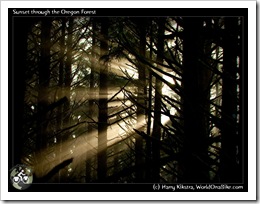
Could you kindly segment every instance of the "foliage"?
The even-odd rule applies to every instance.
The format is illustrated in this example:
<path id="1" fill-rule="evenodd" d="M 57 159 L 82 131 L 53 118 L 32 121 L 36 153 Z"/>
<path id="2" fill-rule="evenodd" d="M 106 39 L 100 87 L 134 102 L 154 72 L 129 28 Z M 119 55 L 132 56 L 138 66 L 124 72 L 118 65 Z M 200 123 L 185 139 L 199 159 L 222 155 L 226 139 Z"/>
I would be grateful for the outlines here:
<path id="1" fill-rule="evenodd" d="M 107 182 L 118 183 L 149 182 L 193 182 L 191 178 L 196 176 L 191 171 L 204 174 L 196 180 L 207 178 L 207 182 L 223 182 L 221 170 L 223 165 L 228 165 L 223 157 L 228 157 L 237 164 L 233 168 L 241 168 L 242 162 L 241 154 L 242 148 L 239 144 L 241 132 L 241 111 L 242 107 L 241 90 L 241 56 L 238 51 L 226 59 L 226 50 L 233 46 L 241 51 L 241 19 L 235 16 L 231 20 L 221 17 L 204 17 L 196 20 L 184 17 L 148 17 L 144 18 L 124 17 L 97 18 L 79 17 L 73 19 L 65 18 L 50 18 L 50 28 L 44 27 L 47 23 L 42 19 L 37 19 L 30 24 L 26 33 L 26 53 L 25 74 L 22 80 L 25 85 L 24 96 L 21 102 L 23 106 L 22 137 L 23 146 L 21 160 L 35 169 L 35 173 L 40 177 L 66 159 L 73 158 L 73 162 L 56 172 L 49 180 L 53 182 Z M 99 173 L 100 158 L 106 167 L 101 178 Z M 103 132 L 107 132 L 102 144 L 98 142 Z M 224 107 L 232 107 L 235 113 L 226 112 Z M 233 130 L 232 137 L 227 134 L 227 126 Z M 233 181 L 238 181 L 243 175 L 238 175 Z M 203 150 L 199 143 L 207 144 Z M 193 125 L 200 124 L 201 131 Z M 229 88 L 236 93 L 227 93 Z M 99 129 L 103 123 L 105 130 Z M 238 149 L 228 151 L 229 147 Z M 107 33 L 103 30 L 107 26 Z M 227 100 L 232 96 L 232 101 Z M 107 115 L 102 114 L 106 111 Z"/>

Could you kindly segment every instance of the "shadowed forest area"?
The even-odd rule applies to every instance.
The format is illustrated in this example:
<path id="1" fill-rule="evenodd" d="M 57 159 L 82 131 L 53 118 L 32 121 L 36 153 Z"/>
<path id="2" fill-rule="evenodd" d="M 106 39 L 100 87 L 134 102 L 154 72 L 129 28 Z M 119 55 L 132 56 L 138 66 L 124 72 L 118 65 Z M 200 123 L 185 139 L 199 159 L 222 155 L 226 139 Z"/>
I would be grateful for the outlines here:
<path id="1" fill-rule="evenodd" d="M 12 133 L 10 139 L 12 150 L 11 166 L 22 163 L 34 169 L 34 182 L 56 183 L 243 183 L 247 161 L 244 157 L 246 153 L 246 108 L 244 100 L 247 98 L 245 77 L 247 73 L 245 69 L 244 21 L 243 17 L 183 17 L 179 16 L 159 17 L 88 17 L 34 17 L 12 18 L 12 69 L 8 70 L 11 81 L 9 96 L 11 100 L 10 113 L 13 117 L 10 126 Z"/>

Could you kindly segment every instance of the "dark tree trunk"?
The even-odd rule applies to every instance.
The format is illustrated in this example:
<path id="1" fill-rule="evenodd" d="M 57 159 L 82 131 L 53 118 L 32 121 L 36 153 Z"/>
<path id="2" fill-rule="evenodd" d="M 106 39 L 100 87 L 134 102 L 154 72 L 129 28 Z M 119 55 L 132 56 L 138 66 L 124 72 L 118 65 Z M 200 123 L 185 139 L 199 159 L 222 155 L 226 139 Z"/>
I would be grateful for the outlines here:
<path id="1" fill-rule="evenodd" d="M 73 18 L 69 18 L 68 26 L 67 33 L 68 31 L 67 44 L 67 49 L 65 65 L 64 79 L 65 95 L 66 96 L 68 100 L 64 105 L 64 112 L 65 116 L 64 118 L 64 122 L 63 122 L 66 127 L 70 126 L 70 96 L 71 90 L 70 92 L 72 80 L 72 73 L 71 69 L 72 63 L 72 50 L 73 44 L 72 40 L 73 24 Z M 63 140 L 67 139 L 68 136 L 66 134 L 64 139 L 63 137 Z"/>
<path id="2" fill-rule="evenodd" d="M 183 65 L 184 69 L 183 74 L 183 105 L 184 127 L 184 148 L 182 164 L 183 162 L 183 177 L 181 180 L 184 182 L 208 182 L 209 171 L 208 164 L 208 113 L 205 109 L 208 105 L 209 92 L 208 87 L 208 80 L 207 73 L 200 62 L 203 57 L 203 40 L 200 32 L 202 28 L 203 22 L 201 18 L 193 17 L 194 18 L 186 17 L 185 16 L 184 21 L 183 57 Z"/>
<path id="3" fill-rule="evenodd" d="M 151 136 L 151 128 L 152 110 L 152 87 L 153 89 L 152 82 L 153 78 L 152 74 L 150 70 L 148 70 L 149 76 L 148 80 L 149 82 L 148 94 L 148 98 L 147 122 L 147 135 L 150 136 Z M 152 163 L 152 145 L 150 140 L 146 140 L 146 174 L 146 182 L 152 182 L 152 171 L 151 167 Z M 154 39 L 153 38 L 153 33 L 151 28 L 150 37 L 150 48 L 149 46 L 150 51 L 149 58 L 152 59 L 153 57 L 153 43 Z"/>
<path id="4" fill-rule="evenodd" d="M 96 68 L 97 60 L 97 40 L 97 36 L 96 38 L 97 32 L 97 24 L 95 18 L 93 18 L 92 21 L 92 40 L 91 57 L 91 72 L 89 78 L 89 86 L 90 92 L 89 105 L 89 109 L 88 113 L 90 118 L 94 117 L 93 116 L 94 104 L 94 92 L 95 74 L 97 67 Z M 92 124 L 88 125 L 88 130 L 90 133 L 93 129 Z"/>
<path id="5" fill-rule="evenodd" d="M 240 180 L 238 173 L 239 172 L 238 165 L 236 161 L 237 141 L 238 136 L 237 131 L 237 121 L 238 89 L 238 85 L 236 81 L 236 77 L 238 72 L 237 61 L 237 52 L 238 48 L 236 31 L 238 26 L 237 25 L 238 21 L 237 18 L 227 17 L 225 20 L 225 33 L 223 47 L 223 75 L 222 98 L 222 126 L 221 135 L 222 139 L 221 143 L 221 147 L 220 176 L 221 182 L 236 182 Z"/>
<path id="6" fill-rule="evenodd" d="M 73 32 L 73 18 L 69 18 L 68 22 L 67 35 L 67 39 L 66 46 L 67 50 L 66 55 L 66 59 L 63 65 L 64 67 L 64 72 L 63 72 L 59 74 L 64 74 L 64 85 L 63 91 L 64 89 L 65 94 L 64 94 L 67 99 L 64 103 L 63 106 L 62 119 L 63 117 L 63 128 L 69 127 L 70 125 L 71 112 L 70 107 L 70 97 L 71 93 L 70 88 L 71 90 L 72 76 L 72 72 L 71 68 L 72 64 L 72 60 L 73 52 L 72 54 L 73 44 L 72 40 Z M 63 151 L 66 151 L 64 147 L 63 148 L 63 143 L 69 138 L 69 134 L 65 132 L 65 133 L 60 135 L 60 157 L 61 157 Z M 59 172 L 59 181 L 66 182 L 65 177 L 67 170 L 65 169 L 60 169 Z M 65 26 L 66 20 L 63 22 L 63 26 Z M 60 162 L 63 159 L 61 158 L 60 158 Z"/>
<path id="7" fill-rule="evenodd" d="M 153 175 L 152 173 L 153 182 L 159 182 L 160 180 L 160 147 L 159 143 L 154 141 L 158 140 L 158 142 L 161 138 L 161 105 L 162 83 L 160 79 L 156 78 L 155 85 L 155 94 L 154 115 L 154 119 L 152 137 L 154 137 L 156 140 L 153 140 L 152 147 L 153 169 L 152 167 Z M 164 34 L 165 20 L 164 18 L 160 18 L 158 24 L 158 32 L 157 49 L 158 53 L 157 54 L 157 59 L 158 67 L 159 69 L 160 65 L 158 65 L 163 63 L 163 58 L 162 58 L 164 51 Z"/>
<path id="8" fill-rule="evenodd" d="M 247 101 L 246 99 L 248 98 L 246 86 L 248 77 L 247 76 L 247 72 L 243 68 L 243 64 L 247 64 L 243 53 L 247 53 L 246 45 L 245 47 L 244 45 L 244 41 L 241 39 L 245 39 L 245 36 L 242 37 L 242 29 L 247 26 L 245 26 L 245 24 L 244 20 L 241 16 L 239 19 L 240 22 L 239 27 L 239 36 L 240 36 L 238 48 L 238 52 L 239 60 L 238 64 L 239 74 L 239 98 L 238 102 L 239 106 L 238 119 L 239 117 L 238 126 L 238 133 L 237 142 L 238 140 L 237 157 L 238 167 L 237 171 L 238 177 L 237 182 L 242 182 L 245 177 L 247 169 L 243 167 L 247 166 L 247 158 L 242 156 L 247 152 L 246 148 L 248 147 L 247 142 L 246 133 L 248 132 L 246 126 L 247 125 L 243 125 L 247 119 L 247 114 L 245 110 L 247 110 Z M 246 49 L 241 49 L 244 47 Z"/>
<path id="9" fill-rule="evenodd" d="M 49 103 L 49 94 L 50 72 L 50 36 L 51 24 L 52 22 L 50 18 L 44 18 L 43 20 L 42 18 L 41 29 L 41 54 L 39 64 L 39 79 L 38 100 L 38 127 L 37 129 L 38 133 L 37 137 L 36 146 L 37 150 L 41 150 L 46 148 L 47 146 L 48 128 L 48 117 L 47 110 Z"/>
<path id="10" fill-rule="evenodd" d="M 138 126 L 139 126 L 144 123 L 145 110 L 142 108 L 146 106 L 145 96 L 146 90 L 145 71 L 145 67 L 143 63 L 139 63 L 138 66 L 138 87 L 137 104 L 138 102 L 137 109 L 137 122 Z M 142 165 L 144 164 L 144 160 L 143 143 L 144 145 L 143 139 L 141 136 L 137 135 L 135 139 L 135 150 L 136 158 L 135 156 L 136 174 L 136 181 L 138 182 L 142 182 L 145 177 L 145 173 L 144 168 Z M 145 21 L 144 18 L 138 18 L 138 23 L 137 23 L 140 34 L 139 39 L 139 52 L 142 57 L 145 57 L 146 37 Z M 138 127 L 139 130 L 142 131 L 143 127 Z"/>
<path id="11" fill-rule="evenodd" d="M 89 105 L 88 114 L 89 118 L 93 118 L 94 115 L 93 112 L 95 110 L 94 101 L 94 83 L 95 77 L 94 79 L 94 74 L 96 71 L 97 52 L 97 48 L 96 29 L 97 29 L 96 20 L 95 18 L 92 18 L 92 39 L 91 58 L 91 72 L 89 78 Z M 86 159 L 86 170 L 85 181 L 88 182 L 91 180 L 91 153 L 87 148 Z M 90 123 L 88 125 L 88 131 L 90 136 L 88 136 L 87 141 L 91 142 L 91 137 L 94 130 L 93 125 L 94 124 Z"/>
<path id="12" fill-rule="evenodd" d="M 100 84 L 99 97 L 99 106 L 98 127 L 98 170 L 97 168 L 98 174 L 98 178 L 99 182 L 101 182 L 105 179 L 107 172 L 107 134 L 108 122 L 107 124 L 108 116 L 108 112 L 107 97 L 108 89 L 107 85 L 108 77 L 108 64 L 104 61 L 100 59 L 100 79 L 99 86 Z M 108 54 L 108 42 L 107 38 L 108 34 L 108 20 L 107 18 L 103 18 L 101 24 L 101 32 L 100 53 L 101 57 Z"/>
<path id="13" fill-rule="evenodd" d="M 11 121 L 9 121 L 9 128 L 11 134 L 9 142 L 12 146 L 12 148 L 9 148 L 9 155 L 13 155 L 9 161 L 9 170 L 15 165 L 21 163 L 22 151 L 23 144 L 22 141 L 24 141 L 27 134 L 24 130 L 23 123 L 20 121 L 24 121 L 24 101 L 26 85 L 26 76 L 27 66 L 26 62 L 27 54 L 27 44 L 28 32 L 30 28 L 33 23 L 31 18 L 24 17 L 26 18 L 12 18 L 13 27 L 12 28 L 13 38 L 10 37 L 11 47 L 12 49 L 9 54 L 10 58 L 9 62 L 12 66 L 9 70 L 8 74 L 12 77 L 9 83 L 10 90 L 8 95 L 9 99 L 12 103 L 9 107 Z"/>
<path id="14" fill-rule="evenodd" d="M 64 80 L 64 65 L 65 57 L 64 59 L 65 51 L 65 38 L 66 20 L 64 19 L 62 19 L 61 32 L 60 45 L 59 62 L 60 60 L 59 67 L 59 71 L 58 90 L 59 95 L 58 97 L 60 100 L 63 96 Z M 57 122 L 59 130 L 60 129 L 62 129 L 63 121 L 62 123 L 63 113 L 63 105 L 60 105 L 58 109 L 58 117 Z"/>
<path id="15" fill-rule="evenodd" d="M 65 53 L 65 37 L 66 23 L 66 19 L 64 18 L 62 18 L 61 30 L 60 47 L 59 59 L 60 61 L 59 68 L 59 72 L 58 91 L 59 95 L 58 97 L 60 100 L 63 96 L 64 88 L 64 74 L 65 62 L 64 64 L 65 58 L 64 59 Z M 60 104 L 62 105 L 58 106 L 57 121 L 57 127 L 60 131 L 63 127 L 63 120 L 64 114 L 63 112 L 64 104 Z M 62 159 L 61 154 L 62 156 L 62 134 L 60 134 L 58 139 L 57 140 L 58 145 L 59 143 L 59 147 L 57 151 L 57 154 L 59 158 L 60 163 Z M 58 176 L 58 180 L 60 183 L 61 179 L 61 170 L 59 170 Z"/>

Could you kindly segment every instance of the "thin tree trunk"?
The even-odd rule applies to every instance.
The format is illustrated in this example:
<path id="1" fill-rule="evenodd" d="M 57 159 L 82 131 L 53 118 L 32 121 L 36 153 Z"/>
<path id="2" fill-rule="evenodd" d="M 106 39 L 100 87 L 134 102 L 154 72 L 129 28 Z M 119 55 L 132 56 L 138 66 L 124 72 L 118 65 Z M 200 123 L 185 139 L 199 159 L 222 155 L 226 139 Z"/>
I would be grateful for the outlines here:
<path id="1" fill-rule="evenodd" d="M 64 72 L 60 73 L 60 74 L 64 74 L 63 78 L 64 82 L 64 89 L 65 95 L 67 99 L 63 105 L 63 110 L 62 114 L 63 122 L 63 128 L 65 128 L 70 126 L 70 96 L 71 90 L 70 92 L 72 80 L 72 73 L 71 69 L 72 63 L 72 40 L 73 22 L 73 18 L 69 18 L 68 22 L 67 35 L 67 40 L 66 45 L 67 49 L 66 56 L 66 60 L 64 64 L 63 63 L 64 68 Z M 67 140 L 69 136 L 65 131 L 65 134 L 61 134 L 60 137 L 60 152 L 59 157 L 60 155 L 60 161 L 62 160 L 61 156 L 63 151 L 65 151 L 64 147 L 63 146 L 63 142 Z M 59 172 L 59 180 L 61 183 L 61 177 L 63 182 L 65 182 L 66 169 L 60 169 Z"/>
<path id="2" fill-rule="evenodd" d="M 38 126 L 37 131 L 38 129 L 38 134 L 37 138 L 36 145 L 37 150 L 41 150 L 46 148 L 47 146 L 47 132 L 48 122 L 47 111 L 47 107 L 49 103 L 49 98 L 48 93 L 50 78 L 50 36 L 51 24 L 51 20 L 50 18 L 46 18 L 42 20 L 41 29 L 41 54 L 39 64 L 39 80 L 38 101 Z"/>
<path id="3" fill-rule="evenodd" d="M 148 70 L 149 76 L 149 80 L 148 78 L 149 83 L 148 94 L 148 102 L 147 121 L 147 135 L 150 136 L 151 134 L 151 127 L 152 109 L 152 81 L 153 79 L 152 74 L 150 70 Z M 152 173 L 151 175 L 152 169 L 151 170 L 152 161 L 152 145 L 150 140 L 147 140 L 146 143 L 146 182 L 151 182 L 152 178 Z M 150 59 L 152 59 L 153 55 L 153 35 L 152 30 L 151 28 L 150 39 Z"/>
<path id="4" fill-rule="evenodd" d="M 141 63 L 139 63 L 138 70 L 138 76 L 139 74 L 138 81 L 138 89 L 137 104 L 138 102 L 137 109 L 137 123 L 139 127 L 144 122 L 145 110 L 142 108 L 146 106 L 145 101 L 146 96 L 145 95 L 146 91 L 145 80 L 145 66 Z M 145 177 L 145 172 L 143 167 L 141 166 L 144 164 L 144 160 L 143 143 L 144 145 L 143 139 L 141 136 L 137 135 L 135 139 L 135 150 L 136 158 L 135 156 L 136 174 L 136 181 L 138 182 L 142 182 Z M 140 55 L 145 58 L 146 37 L 145 21 L 143 18 L 139 18 L 138 21 L 138 27 L 140 32 L 139 51 Z M 141 127 L 137 128 L 141 131 L 142 131 L 142 127 L 140 128 Z"/>
<path id="5" fill-rule="evenodd" d="M 157 78 L 156 77 L 155 86 L 155 98 L 154 113 L 154 117 L 153 130 L 152 137 L 157 138 L 154 141 L 162 139 L 161 138 L 161 106 L 162 82 Z M 152 177 L 154 182 L 159 182 L 160 180 L 160 147 L 159 143 L 155 142 L 153 142 L 152 145 L 153 165 L 153 172 Z M 160 18 L 158 24 L 158 34 L 157 49 L 158 53 L 157 54 L 157 63 L 162 65 L 163 61 L 163 60 L 162 56 L 164 52 L 164 28 L 165 20 L 164 18 Z"/>
<path id="6" fill-rule="evenodd" d="M 60 47 L 60 51 L 59 56 L 60 60 L 59 69 L 59 76 L 58 89 L 59 87 L 58 93 L 59 93 L 58 97 L 60 100 L 63 96 L 64 82 L 64 67 L 65 43 L 65 37 L 66 21 L 63 17 L 62 19 L 61 32 Z M 64 117 L 63 110 L 63 104 L 61 104 L 58 108 L 58 112 L 57 123 L 58 127 L 57 127 L 60 131 L 63 127 L 63 115 Z M 62 160 L 61 156 L 62 150 L 62 133 L 57 140 L 57 142 L 59 145 L 58 151 L 59 161 L 60 163 Z M 60 183 L 61 177 L 61 171 L 59 171 L 58 176 L 58 180 Z"/>
<path id="7" fill-rule="evenodd" d="M 93 112 L 95 107 L 94 104 L 94 74 L 96 67 L 97 49 L 97 45 L 96 32 L 97 27 L 95 18 L 93 18 L 92 21 L 92 39 L 91 58 L 91 71 L 89 81 L 89 86 L 90 94 L 88 115 L 91 119 L 93 116 Z M 86 170 L 85 181 L 88 182 L 91 180 L 91 153 L 87 148 L 86 159 Z M 92 133 L 94 130 L 91 123 L 88 126 L 88 131 L 90 134 L 91 135 L 87 137 L 87 141 L 89 141 L 90 143 L 91 139 L 90 136 L 92 136 Z"/>
<path id="8" fill-rule="evenodd" d="M 69 23 L 67 33 L 68 31 L 67 44 L 67 49 L 65 65 L 65 71 L 64 75 L 65 77 L 64 82 L 65 90 L 65 94 L 68 100 L 64 105 L 64 112 L 65 116 L 64 121 L 64 126 L 68 127 L 70 124 L 70 96 L 71 90 L 70 92 L 72 80 L 72 72 L 71 68 L 72 64 L 72 42 L 73 21 L 73 18 L 69 18 Z M 67 135 L 66 137 L 62 140 L 67 139 Z"/>
<path id="9" fill-rule="evenodd" d="M 107 97 L 108 89 L 107 85 L 108 77 L 108 64 L 101 60 L 100 67 L 100 76 L 99 103 L 99 107 L 98 128 L 98 170 L 97 168 L 98 174 L 98 179 L 101 183 L 105 178 L 107 173 L 107 134 L 108 122 L 107 124 L 108 116 L 108 110 Z M 107 54 L 108 52 L 108 42 L 107 38 L 108 34 L 108 19 L 106 18 L 102 18 L 101 27 L 101 34 L 100 51 L 101 57 Z"/>
<path id="10" fill-rule="evenodd" d="M 60 100 L 63 96 L 63 92 L 64 80 L 64 66 L 65 44 L 65 35 L 66 23 L 65 19 L 62 19 L 61 31 L 60 48 L 59 58 L 60 62 L 59 67 L 59 81 L 58 83 L 59 87 L 58 93 L 59 93 L 58 97 Z M 61 129 L 62 129 L 62 119 L 63 111 L 62 109 L 63 105 L 60 105 L 58 109 L 58 116 L 59 114 L 58 121 L 58 128 Z"/>

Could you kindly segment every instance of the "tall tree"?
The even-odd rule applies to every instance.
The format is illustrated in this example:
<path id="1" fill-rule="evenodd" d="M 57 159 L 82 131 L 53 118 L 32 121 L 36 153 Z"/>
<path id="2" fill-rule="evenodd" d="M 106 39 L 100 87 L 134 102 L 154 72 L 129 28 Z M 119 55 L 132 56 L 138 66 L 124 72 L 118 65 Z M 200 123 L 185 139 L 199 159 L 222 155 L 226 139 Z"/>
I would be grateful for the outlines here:
<path id="1" fill-rule="evenodd" d="M 66 24 L 66 20 L 67 19 L 63 18 L 61 20 L 61 31 L 60 44 L 59 61 L 59 74 L 58 85 L 59 90 L 58 91 L 59 95 L 58 97 L 59 99 L 63 97 L 64 79 L 64 69 L 65 65 L 64 61 L 65 57 L 65 36 Z M 62 120 L 63 110 L 63 106 L 59 106 L 58 111 L 58 116 L 59 114 L 58 121 L 58 128 L 62 129 L 62 124 L 63 124 Z"/>
<path id="2" fill-rule="evenodd" d="M 65 36 L 66 24 L 66 20 L 67 19 L 63 18 L 61 20 L 61 32 L 60 45 L 59 62 L 60 60 L 59 69 L 59 74 L 58 85 L 59 92 L 58 90 L 59 95 L 58 97 L 59 99 L 63 97 L 64 85 L 64 69 L 65 65 L 64 61 L 65 51 Z M 58 114 L 57 121 L 58 128 L 60 131 L 63 127 L 63 115 L 64 117 L 63 110 L 63 104 L 58 107 L 58 111 L 57 116 Z M 58 137 L 58 142 L 59 146 L 58 150 L 59 160 L 61 163 L 62 157 L 61 158 L 62 152 L 62 136 L 61 134 L 59 139 Z M 61 178 L 61 171 L 59 171 L 58 181 L 59 180 L 60 182 Z"/>
<path id="3" fill-rule="evenodd" d="M 238 72 L 237 58 L 238 42 L 237 32 L 238 28 L 238 19 L 233 17 L 227 17 L 224 19 L 225 25 L 225 33 L 223 41 L 223 75 L 222 98 L 222 111 L 221 148 L 221 159 L 220 174 L 221 182 L 234 182 L 241 181 L 242 178 L 238 177 L 237 173 L 241 171 L 238 170 L 238 165 L 236 161 L 237 155 L 236 156 L 237 148 L 237 118 L 238 110 L 237 112 L 238 100 L 238 85 L 236 80 Z"/>
<path id="4" fill-rule="evenodd" d="M 184 134 L 183 171 L 183 182 L 207 182 L 209 170 L 207 165 L 208 163 L 208 113 L 203 109 L 208 106 L 208 86 L 205 86 L 207 79 L 203 65 L 201 61 L 203 58 L 203 45 L 204 45 L 201 31 L 203 24 L 203 19 L 198 17 L 184 17 L 183 59 L 183 106 L 184 128 Z"/>
<path id="5" fill-rule="evenodd" d="M 41 150 L 47 147 L 48 125 L 48 117 L 47 108 L 49 104 L 49 95 L 50 73 L 50 59 L 51 37 L 51 26 L 52 22 L 51 18 L 43 18 L 41 22 L 41 45 L 39 65 L 38 64 L 39 70 L 39 79 L 38 100 L 38 134 L 36 144 L 37 150 Z"/>
<path id="6" fill-rule="evenodd" d="M 65 126 L 69 126 L 70 122 L 70 99 L 72 78 L 72 66 L 73 48 L 73 20 L 74 22 L 73 18 L 69 18 L 68 22 L 67 35 L 67 40 L 66 44 L 67 49 L 66 56 L 64 76 L 64 80 L 65 94 L 67 98 L 68 99 L 64 105 L 64 112 L 66 112 L 66 117 L 65 115 L 64 122 Z"/>
<path id="7" fill-rule="evenodd" d="M 153 167 L 153 173 L 152 177 L 154 182 L 159 182 L 160 180 L 160 146 L 158 142 L 155 141 L 161 141 L 161 106 L 162 100 L 161 102 L 162 88 L 162 82 L 159 78 L 155 78 L 155 93 L 154 114 L 154 119 L 152 137 L 157 139 L 152 143 Z M 164 45 L 164 38 L 165 22 L 165 18 L 159 18 L 158 22 L 157 43 L 157 65 L 159 69 L 163 63 Z"/>
<path id="8" fill-rule="evenodd" d="M 247 27 L 246 22 L 245 24 L 244 18 L 240 17 L 238 20 L 238 52 L 237 64 L 239 71 L 238 87 L 239 93 L 239 98 L 238 102 L 239 106 L 238 115 L 239 120 L 238 123 L 238 135 L 237 139 L 238 141 L 237 150 L 238 176 L 238 182 L 242 180 L 242 179 L 246 173 L 247 169 L 243 171 L 243 167 L 248 165 L 247 164 L 247 160 L 242 158 L 245 152 L 246 152 L 246 148 L 242 148 L 248 145 L 246 143 L 245 135 L 247 131 L 246 126 L 243 125 L 244 122 L 247 121 L 247 117 L 245 109 L 246 109 L 247 105 L 247 103 L 245 99 L 248 98 L 247 93 L 245 86 L 247 83 L 247 75 L 245 70 L 242 65 L 246 64 L 245 59 L 243 56 L 243 52 L 247 53 L 247 49 L 242 49 L 242 47 L 247 47 L 244 45 L 245 41 L 245 36 L 242 36 L 242 31 L 243 27 Z"/>
<path id="9" fill-rule="evenodd" d="M 23 129 L 24 124 L 20 121 L 24 121 L 24 114 L 27 114 L 24 112 L 25 102 L 24 102 L 26 87 L 26 81 L 25 81 L 27 69 L 27 51 L 28 33 L 35 20 L 26 17 L 24 18 L 13 18 L 12 20 L 13 24 L 12 29 L 13 37 L 9 39 L 11 44 L 12 44 L 11 48 L 13 48 L 10 52 L 9 56 L 14 58 L 9 61 L 12 63 L 12 67 L 9 71 L 9 74 L 12 78 L 8 85 L 13 92 L 8 95 L 10 101 L 14 101 L 11 106 L 9 106 L 11 112 L 10 116 L 14 117 L 10 123 L 12 136 L 9 140 L 13 146 L 10 150 L 9 155 L 12 155 L 12 159 L 9 159 L 9 170 L 15 165 L 21 163 L 22 149 L 22 143 L 26 138 L 27 132 Z"/>
<path id="10" fill-rule="evenodd" d="M 95 76 L 94 72 L 95 74 L 97 67 L 96 68 L 97 54 L 97 46 L 98 48 L 97 41 L 97 30 L 98 26 L 97 25 L 96 18 L 93 18 L 91 19 L 92 23 L 92 31 L 91 35 L 92 39 L 91 56 L 91 69 L 89 79 L 89 87 L 90 97 L 88 103 L 89 103 L 88 110 L 88 117 L 92 119 L 94 116 L 94 115 L 93 111 L 95 107 L 94 104 L 95 100 L 94 99 Z M 87 150 L 86 157 L 86 182 L 89 182 L 91 179 L 91 152 Z M 88 128 L 88 132 L 92 135 L 91 133 L 94 131 L 93 124 L 91 123 L 89 123 Z M 87 139 L 88 142 L 90 142 L 92 138 L 89 137 L 91 137 L 90 135 Z"/>
<path id="11" fill-rule="evenodd" d="M 97 168 L 98 174 L 98 179 L 101 183 L 105 178 L 107 173 L 107 139 L 108 119 L 108 106 L 107 102 L 108 86 L 107 88 L 108 82 L 108 64 L 103 59 L 102 61 L 102 56 L 104 56 L 108 54 L 108 49 L 109 49 L 107 36 L 108 38 L 108 29 L 109 25 L 108 18 L 102 18 L 101 21 L 101 29 L 100 50 L 100 55 L 101 57 L 99 67 L 100 74 L 99 87 L 99 100 L 98 104 L 99 104 L 98 126 L 98 170 Z"/>
<path id="12" fill-rule="evenodd" d="M 152 116 L 152 96 L 153 82 L 152 84 L 153 79 L 152 72 L 148 69 L 149 78 L 148 79 L 149 83 L 148 90 L 148 95 L 147 100 L 148 98 L 147 111 L 147 129 L 146 133 L 150 138 L 151 134 Z M 150 140 L 146 140 L 146 182 L 150 182 L 152 179 L 152 173 L 151 175 L 152 169 L 152 143 Z M 152 60 L 153 58 L 153 48 L 154 38 L 153 27 L 155 27 L 153 21 L 151 21 L 149 33 L 150 37 L 149 53 L 149 59 Z"/>
<path id="13" fill-rule="evenodd" d="M 137 112 L 136 110 L 137 118 L 137 123 L 139 128 L 137 129 L 141 130 L 143 129 L 142 125 L 144 121 L 145 111 L 144 107 L 146 107 L 146 100 L 145 102 L 146 94 L 146 78 L 145 65 L 141 62 L 139 61 L 137 69 L 138 73 L 137 96 Z M 144 141 L 143 143 L 143 138 L 138 135 L 137 136 L 135 140 L 135 152 L 136 158 L 135 156 L 136 174 L 136 179 L 138 182 L 142 182 L 142 181 L 145 177 L 144 172 L 145 172 L 143 167 L 142 166 L 144 163 L 144 156 L 143 147 Z M 145 58 L 146 52 L 146 22 L 147 24 L 146 18 L 135 18 L 139 35 L 139 45 L 138 47 L 141 58 Z"/>

